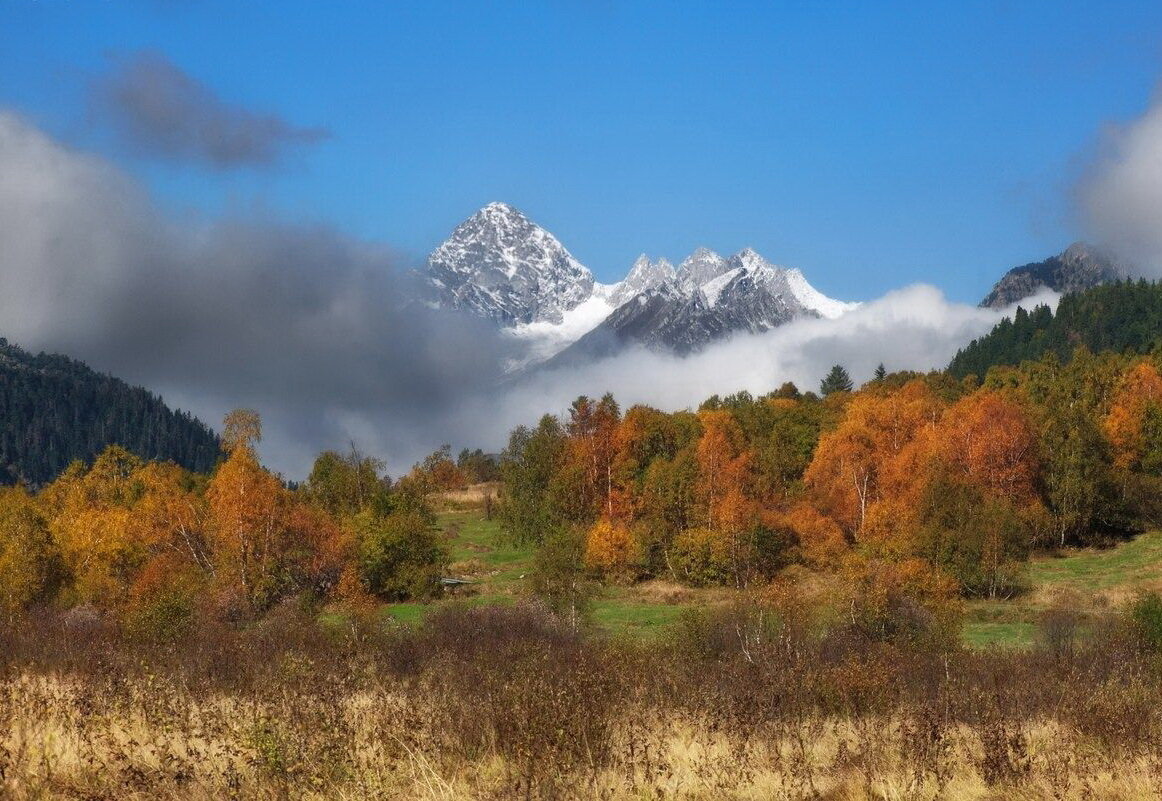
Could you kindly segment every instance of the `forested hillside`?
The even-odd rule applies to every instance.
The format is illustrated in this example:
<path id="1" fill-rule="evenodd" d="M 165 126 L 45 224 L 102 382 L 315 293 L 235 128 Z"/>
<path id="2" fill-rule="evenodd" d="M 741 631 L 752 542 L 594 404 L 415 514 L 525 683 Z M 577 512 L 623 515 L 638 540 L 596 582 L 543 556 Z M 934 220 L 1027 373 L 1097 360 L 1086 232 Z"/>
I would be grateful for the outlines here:
<path id="1" fill-rule="evenodd" d="M 116 378 L 97 373 L 83 363 L 61 355 L 32 354 L 0 338 L 0 483 L 9 484 L 21 481 L 34 485 L 46 484 L 75 460 L 90 461 L 108 446 L 118 444 L 142 458 L 174 462 L 188 469 L 203 472 L 212 468 L 220 453 L 216 435 L 209 427 L 187 413 L 169 409 L 158 396 Z"/>
<path id="2" fill-rule="evenodd" d="M 1162 284 L 1141 280 L 1110 283 L 1083 292 L 1062 296 L 1055 314 L 1047 306 L 1039 306 L 1031 311 L 1019 308 L 1013 319 L 1005 318 L 987 335 L 973 342 L 957 353 L 948 368 L 957 379 L 972 374 L 982 377 L 994 365 L 1016 365 L 1023 361 L 1039 359 L 1046 351 L 1052 351 L 1063 361 L 1069 358 L 1076 347 L 1083 345 L 1093 352 L 1105 350 L 1143 354 L 1152 351 L 1162 339 Z"/>

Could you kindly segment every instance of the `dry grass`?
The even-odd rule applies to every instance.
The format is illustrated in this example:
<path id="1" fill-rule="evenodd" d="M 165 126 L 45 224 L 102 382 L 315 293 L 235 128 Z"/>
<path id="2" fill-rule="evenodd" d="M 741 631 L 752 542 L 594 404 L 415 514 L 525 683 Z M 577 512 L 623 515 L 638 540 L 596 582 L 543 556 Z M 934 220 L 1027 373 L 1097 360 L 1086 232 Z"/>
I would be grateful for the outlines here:
<path id="1" fill-rule="evenodd" d="M 747 630 L 744 617 L 716 616 L 685 627 L 682 637 L 650 647 L 582 636 L 535 607 L 441 609 L 415 634 L 364 628 L 357 620 L 328 634 L 290 606 L 251 628 L 200 630 L 189 644 L 153 645 L 123 639 L 114 630 L 68 631 L 51 619 L 17 630 L 0 630 L 0 797 L 7 799 L 532 799 L 942 799 L 1146 799 L 1162 797 L 1162 693 L 1155 657 L 1116 637 L 1084 652 L 979 653 L 870 642 L 839 631 L 818 635 L 787 628 Z"/>
<path id="2" fill-rule="evenodd" d="M 194 699 L 173 685 L 143 683 L 111 696 L 71 679 L 24 675 L 7 680 L 4 695 L 5 713 L 17 711 L 0 740 L 3 797 L 14 799 L 111 799 L 326 798 L 443 799 L 535 797 L 630 799 L 944 799 L 1156 799 L 1162 791 L 1162 765 L 1156 757 L 1104 755 L 1091 741 L 1052 721 L 1025 725 L 1011 775 L 988 783 L 980 770 L 988 758 L 977 729 L 961 724 L 942 731 L 936 751 L 917 758 L 915 721 L 875 718 L 862 724 L 816 716 L 802 722 L 807 744 L 790 735 L 742 738 L 682 717 L 654 718 L 628 709 L 610 735 L 615 748 L 607 766 L 554 776 L 549 784 L 528 789 L 514 760 L 487 749 L 470 758 L 443 756 L 412 698 L 383 687 L 352 693 L 326 715 L 311 694 L 259 699 L 234 694 Z M 307 730 L 298 720 L 316 721 L 323 714 L 334 728 Z"/>
<path id="3" fill-rule="evenodd" d="M 429 500 L 438 509 L 462 510 L 482 508 L 490 497 L 493 502 L 497 499 L 501 486 L 500 482 L 486 482 L 469 486 L 463 489 L 442 491 L 429 496 Z"/>

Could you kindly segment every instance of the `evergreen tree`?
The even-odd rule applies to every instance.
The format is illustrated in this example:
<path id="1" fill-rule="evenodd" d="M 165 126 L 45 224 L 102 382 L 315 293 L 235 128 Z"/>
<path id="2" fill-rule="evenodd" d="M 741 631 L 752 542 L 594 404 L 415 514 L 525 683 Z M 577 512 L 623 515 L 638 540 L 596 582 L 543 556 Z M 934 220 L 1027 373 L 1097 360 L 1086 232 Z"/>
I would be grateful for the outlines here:
<path id="1" fill-rule="evenodd" d="M 878 383 L 883 382 L 886 376 L 886 370 L 884 364 L 881 362 L 876 368 L 874 372 L 874 381 Z"/>
<path id="2" fill-rule="evenodd" d="M 836 364 L 822 381 L 820 387 L 821 394 L 827 396 L 839 391 L 847 392 L 852 390 L 853 384 L 849 374 L 843 366 Z"/>
<path id="3" fill-rule="evenodd" d="M 1019 307 L 1012 319 L 1005 318 L 987 335 L 976 340 L 960 350 L 949 365 L 949 372 L 958 379 L 970 374 L 981 378 L 994 366 L 1019 364 L 1024 361 L 1040 359 L 1045 352 L 1052 352 L 1063 362 L 1067 362 L 1080 345 L 1095 353 L 1106 351 L 1148 354 L 1162 343 L 1162 284 L 1143 281 L 1124 281 L 1104 285 L 1062 297 L 1055 313 L 1046 306 L 1037 306 L 1031 312 Z"/>

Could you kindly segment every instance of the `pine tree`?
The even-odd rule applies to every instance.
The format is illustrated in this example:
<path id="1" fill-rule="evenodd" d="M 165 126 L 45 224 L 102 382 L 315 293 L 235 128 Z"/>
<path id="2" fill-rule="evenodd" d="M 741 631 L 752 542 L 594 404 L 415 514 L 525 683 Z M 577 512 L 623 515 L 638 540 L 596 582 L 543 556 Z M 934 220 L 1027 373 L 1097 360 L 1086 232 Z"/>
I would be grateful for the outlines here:
<path id="1" fill-rule="evenodd" d="M 847 371 L 843 366 L 836 364 L 831 369 L 827 376 L 823 379 L 820 386 L 821 394 L 826 396 L 838 391 L 851 391 L 853 387 L 853 383 Z"/>
<path id="2" fill-rule="evenodd" d="M 878 383 L 882 382 L 886 376 L 886 370 L 884 364 L 881 362 L 876 368 L 874 372 L 874 381 Z"/>

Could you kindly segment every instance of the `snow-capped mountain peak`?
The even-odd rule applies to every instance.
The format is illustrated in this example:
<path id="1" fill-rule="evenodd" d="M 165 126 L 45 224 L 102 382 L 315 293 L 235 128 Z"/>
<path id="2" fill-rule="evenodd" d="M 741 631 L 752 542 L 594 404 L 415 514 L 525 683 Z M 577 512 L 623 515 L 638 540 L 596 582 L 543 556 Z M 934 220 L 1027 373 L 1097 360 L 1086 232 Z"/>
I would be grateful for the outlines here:
<path id="1" fill-rule="evenodd" d="M 616 308 L 642 292 L 657 288 L 666 282 L 673 281 L 676 277 L 676 270 L 670 262 L 663 258 L 652 260 L 643 253 L 635 261 L 625 279 L 616 285 L 609 299 Z"/>
<path id="2" fill-rule="evenodd" d="M 565 312 L 585 302 L 593 294 L 594 280 L 589 270 L 574 258 L 554 236 L 507 203 L 494 202 L 488 204 L 455 228 L 450 237 L 428 257 L 427 275 L 441 305 L 467 310 L 505 325 L 544 321 L 560 323 Z"/>
<path id="3" fill-rule="evenodd" d="M 747 247 L 740 251 L 728 260 L 732 266 L 745 268 L 758 285 L 764 286 L 772 293 L 784 296 L 788 303 L 793 306 L 797 305 L 808 311 L 827 318 L 836 318 L 857 307 L 859 303 L 849 303 L 833 299 L 816 290 L 807 280 L 800 269 L 784 267 L 771 263 L 752 248 Z"/>
<path id="4" fill-rule="evenodd" d="M 688 289 L 692 290 L 721 275 L 731 269 L 726 260 L 715 252 L 703 247 L 699 247 L 679 265 L 677 272 L 678 281 Z"/>
<path id="5" fill-rule="evenodd" d="M 799 270 L 776 266 L 748 246 L 727 259 L 705 247 L 698 248 L 675 268 L 668 260 L 639 255 L 623 280 L 615 284 L 599 284 L 554 236 L 508 204 L 495 202 L 485 206 L 455 228 L 450 237 L 430 254 L 424 279 L 436 305 L 460 309 L 494 320 L 510 337 L 523 343 L 523 356 L 513 361 L 513 368 L 554 358 L 563 351 L 592 355 L 631 342 L 681 353 L 692 352 L 715 340 L 741 332 L 758 333 L 801 317 L 837 317 L 855 306 L 828 298 L 810 285 Z"/>

